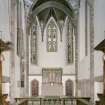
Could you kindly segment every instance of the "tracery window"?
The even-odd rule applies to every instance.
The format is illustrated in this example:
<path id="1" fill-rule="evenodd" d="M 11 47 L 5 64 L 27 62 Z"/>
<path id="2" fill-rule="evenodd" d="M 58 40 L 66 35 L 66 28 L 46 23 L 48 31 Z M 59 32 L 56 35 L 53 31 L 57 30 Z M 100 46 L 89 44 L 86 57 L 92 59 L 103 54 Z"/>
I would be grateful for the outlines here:
<path id="1" fill-rule="evenodd" d="M 57 28 L 55 23 L 53 19 L 51 19 L 48 25 L 47 30 L 47 51 L 50 52 L 56 52 L 57 50 Z"/>
<path id="2" fill-rule="evenodd" d="M 36 64 L 37 62 L 37 22 L 33 24 L 31 30 L 31 63 Z"/>
<path id="3" fill-rule="evenodd" d="M 73 96 L 73 81 L 69 79 L 70 80 L 67 80 L 65 85 L 66 87 L 66 96 Z"/>
<path id="4" fill-rule="evenodd" d="M 39 82 L 38 81 L 34 79 L 33 81 L 32 79 L 31 86 L 31 92 L 32 96 L 38 96 L 39 94 L 38 95 L 39 87 Z"/>
<path id="5" fill-rule="evenodd" d="M 73 38 L 74 30 L 72 25 L 69 21 L 68 28 L 68 63 L 73 63 L 74 58 L 73 60 L 74 57 L 73 50 Z"/>

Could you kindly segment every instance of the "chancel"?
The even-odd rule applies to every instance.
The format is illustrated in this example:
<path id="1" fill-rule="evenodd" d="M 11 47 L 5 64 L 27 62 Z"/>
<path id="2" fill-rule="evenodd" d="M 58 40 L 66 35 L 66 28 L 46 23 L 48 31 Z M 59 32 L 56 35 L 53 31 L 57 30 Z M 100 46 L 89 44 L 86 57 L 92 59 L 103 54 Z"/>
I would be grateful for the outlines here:
<path id="1" fill-rule="evenodd" d="M 94 105 L 92 104 L 100 105 L 104 105 L 105 103 L 103 100 L 105 99 L 105 85 L 104 81 L 105 77 L 105 60 L 103 60 L 103 56 L 105 56 L 105 21 L 104 23 L 105 14 L 103 10 L 105 9 L 105 0 L 0 0 L 0 33 L 2 30 L 2 42 L 11 42 L 12 44 L 12 49 L 5 52 L 2 52 L 2 56 L 6 59 L 2 61 L 2 67 L 0 63 L 0 97 L 2 102 L 3 96 L 8 96 L 8 98 L 3 101 L 8 103 L 5 104 L 16 105 L 52 105 L 56 104 L 59 105 Z M 1 37 L 0 40 L 0 56 L 2 46 L 5 46 L 5 43 L 1 43 Z"/>

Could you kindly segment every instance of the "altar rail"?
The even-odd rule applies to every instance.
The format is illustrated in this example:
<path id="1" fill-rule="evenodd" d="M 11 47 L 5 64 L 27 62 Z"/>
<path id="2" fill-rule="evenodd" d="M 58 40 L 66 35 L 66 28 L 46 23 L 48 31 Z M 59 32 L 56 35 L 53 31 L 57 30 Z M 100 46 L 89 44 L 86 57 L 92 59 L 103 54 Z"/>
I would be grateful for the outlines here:
<path id="1" fill-rule="evenodd" d="M 42 98 L 37 97 L 33 98 L 17 98 L 15 99 L 17 104 L 18 105 L 91 105 L 90 102 L 90 98 L 73 98 L 67 97 L 63 98 L 59 97 L 46 97 Z"/>

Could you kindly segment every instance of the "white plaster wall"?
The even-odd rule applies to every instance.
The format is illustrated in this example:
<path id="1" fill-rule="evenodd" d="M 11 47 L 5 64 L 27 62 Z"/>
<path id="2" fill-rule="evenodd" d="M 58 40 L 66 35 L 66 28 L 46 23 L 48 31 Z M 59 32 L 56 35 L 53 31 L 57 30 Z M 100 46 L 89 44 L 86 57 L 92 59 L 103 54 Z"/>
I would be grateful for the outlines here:
<path id="1" fill-rule="evenodd" d="M 75 64 L 71 64 L 66 66 L 63 68 L 63 74 L 75 74 Z"/>
<path id="2" fill-rule="evenodd" d="M 81 0 L 80 2 L 80 6 L 79 19 L 78 31 L 79 37 L 78 36 L 79 40 L 79 46 L 78 44 L 79 48 L 79 59 L 80 61 L 84 58 L 85 54 L 85 0 Z"/>
<path id="3" fill-rule="evenodd" d="M 99 51 L 95 51 L 94 54 L 94 69 L 95 77 L 98 76 L 102 76 L 103 74 L 103 53 Z"/>
<path id="4" fill-rule="evenodd" d="M 29 76 L 29 95 L 30 97 L 32 93 L 31 92 L 31 84 L 32 80 L 37 79 L 35 80 L 39 81 L 39 96 L 41 96 L 42 91 L 41 93 L 42 87 L 42 76 L 36 76 L 32 75 L 34 76 Z"/>
<path id="5" fill-rule="evenodd" d="M 79 65 L 78 70 L 78 79 L 89 79 L 90 77 L 90 59 L 88 55 L 87 57 L 85 57 L 80 63 L 79 61 L 78 67 Z"/>

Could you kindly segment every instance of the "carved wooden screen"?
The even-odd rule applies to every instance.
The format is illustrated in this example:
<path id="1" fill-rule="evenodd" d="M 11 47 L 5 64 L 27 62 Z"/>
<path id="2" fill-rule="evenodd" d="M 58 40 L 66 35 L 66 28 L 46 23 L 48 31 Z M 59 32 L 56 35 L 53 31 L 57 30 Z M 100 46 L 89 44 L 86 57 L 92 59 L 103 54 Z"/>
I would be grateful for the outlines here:
<path id="1" fill-rule="evenodd" d="M 73 96 L 73 81 L 71 80 L 67 80 L 66 83 L 66 96 Z"/>
<path id="2" fill-rule="evenodd" d="M 47 51 L 50 52 L 56 52 L 57 50 L 57 28 L 55 23 L 53 19 L 52 18 L 49 24 L 48 23 L 47 32 Z"/>
<path id="3" fill-rule="evenodd" d="M 32 96 L 38 96 L 39 94 L 38 95 L 39 91 L 38 93 L 39 89 L 39 82 L 37 80 L 33 80 L 31 83 L 31 92 Z"/>
<path id="4" fill-rule="evenodd" d="M 61 84 L 62 82 L 62 69 L 43 69 L 43 76 L 42 80 L 43 78 L 43 83 L 54 83 Z"/>

